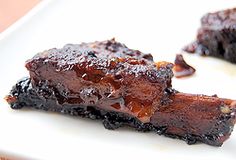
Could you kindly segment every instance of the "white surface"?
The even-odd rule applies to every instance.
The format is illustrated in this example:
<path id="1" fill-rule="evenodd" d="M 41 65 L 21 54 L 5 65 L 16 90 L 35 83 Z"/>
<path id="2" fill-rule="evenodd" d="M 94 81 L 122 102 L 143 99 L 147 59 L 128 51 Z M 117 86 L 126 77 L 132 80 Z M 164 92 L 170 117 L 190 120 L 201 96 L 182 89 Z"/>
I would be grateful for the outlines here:
<path id="1" fill-rule="evenodd" d="M 9 91 L 13 84 L 20 78 L 27 75 L 27 71 L 24 67 L 25 60 L 30 58 L 37 52 L 53 47 L 61 47 L 67 43 L 73 43 L 88 42 L 96 40 L 103 40 L 116 37 L 118 41 L 125 43 L 128 47 L 138 49 L 145 52 L 151 52 L 154 56 L 156 61 L 161 60 L 173 61 L 176 53 L 179 53 L 181 48 L 195 38 L 196 31 L 199 26 L 199 19 L 204 13 L 234 6 L 235 2 L 230 0 L 198 1 L 181 0 L 175 1 L 168 0 L 162 1 L 150 0 L 140 1 L 136 0 L 132 1 L 125 0 L 113 1 L 95 1 L 87 0 L 81 1 L 57 0 L 50 3 L 29 19 L 16 28 L 9 34 L 1 34 L 0 45 L 0 52 L 1 56 L 0 71 L 1 76 L 0 87 L 0 124 L 1 128 L 0 139 L 0 152 L 11 153 L 31 158 L 42 159 L 83 159 L 87 158 L 118 159 L 126 159 L 130 158 L 135 159 L 186 159 L 216 160 L 225 159 L 230 160 L 235 159 L 236 137 L 236 131 L 231 137 L 221 148 L 217 148 L 202 144 L 193 145 L 189 146 L 182 141 L 164 137 L 151 133 L 141 133 L 128 129 L 121 129 L 114 131 L 110 131 L 103 128 L 102 123 L 80 118 L 74 118 L 62 115 L 31 110 L 11 110 L 3 98 Z M 173 87 L 181 91 L 195 93 L 202 93 L 210 95 L 217 94 L 222 97 L 224 97 L 236 99 L 235 93 L 236 89 L 236 66 L 221 60 L 208 57 L 204 58 L 194 55 L 184 54 L 186 61 L 197 69 L 195 76 L 183 79 L 173 79 Z"/>

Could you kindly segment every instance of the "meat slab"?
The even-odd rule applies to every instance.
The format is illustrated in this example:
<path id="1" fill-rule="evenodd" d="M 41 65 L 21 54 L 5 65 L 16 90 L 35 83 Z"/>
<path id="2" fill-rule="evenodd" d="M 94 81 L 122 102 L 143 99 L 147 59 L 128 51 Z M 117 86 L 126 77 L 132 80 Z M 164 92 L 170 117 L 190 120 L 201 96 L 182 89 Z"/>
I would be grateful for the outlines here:
<path id="1" fill-rule="evenodd" d="M 145 54 L 137 50 L 128 49 L 124 44 L 118 43 L 113 39 L 111 40 L 98 42 L 77 44 L 69 44 L 60 49 L 52 49 L 39 53 L 26 62 L 26 67 L 29 71 L 31 77 L 21 79 L 13 88 L 6 99 L 13 109 L 19 109 L 25 107 L 30 107 L 43 110 L 59 112 L 76 116 L 87 117 L 93 119 L 101 119 L 106 129 L 115 129 L 124 126 L 129 126 L 141 131 L 151 131 L 171 137 L 185 140 L 189 144 L 200 142 L 216 146 L 221 146 L 226 139 L 231 135 L 235 121 L 236 101 L 209 96 L 180 93 L 172 88 L 171 81 L 173 74 L 172 70 L 173 64 L 166 62 L 153 62 L 152 54 Z"/>

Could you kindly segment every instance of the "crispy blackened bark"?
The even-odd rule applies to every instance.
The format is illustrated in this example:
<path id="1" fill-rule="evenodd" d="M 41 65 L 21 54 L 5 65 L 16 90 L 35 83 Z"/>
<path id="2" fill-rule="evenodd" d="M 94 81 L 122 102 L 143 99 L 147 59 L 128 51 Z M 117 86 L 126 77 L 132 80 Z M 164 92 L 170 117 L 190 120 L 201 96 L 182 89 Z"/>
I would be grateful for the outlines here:
<path id="1" fill-rule="evenodd" d="M 141 53 L 140 51 L 128 49 L 126 46 L 113 40 L 108 41 L 89 43 L 83 43 L 79 45 L 67 45 L 61 49 L 52 49 L 38 54 L 34 57 L 26 62 L 26 67 L 30 73 L 30 77 L 19 81 L 13 88 L 10 95 L 5 98 L 13 109 L 19 109 L 25 107 L 31 107 L 44 110 L 55 111 L 68 114 L 102 120 L 105 127 L 109 129 L 115 129 L 125 125 L 133 127 L 141 131 L 152 131 L 169 136 L 185 140 L 190 144 L 194 143 L 198 141 L 211 145 L 220 146 L 229 136 L 232 131 L 235 120 L 235 110 L 233 101 L 219 98 L 200 95 L 194 95 L 179 93 L 171 88 L 172 68 L 172 64 L 165 62 L 153 63 L 151 55 Z"/>
<path id="2" fill-rule="evenodd" d="M 222 58 L 233 63 L 236 63 L 236 8 L 232 8 L 234 9 L 230 9 L 216 12 L 212 13 L 209 13 L 202 17 L 201 22 L 201 26 L 197 34 L 196 41 L 184 48 L 184 50 L 188 52 L 193 53 L 195 52 L 200 54 L 201 55 L 207 55 Z"/>

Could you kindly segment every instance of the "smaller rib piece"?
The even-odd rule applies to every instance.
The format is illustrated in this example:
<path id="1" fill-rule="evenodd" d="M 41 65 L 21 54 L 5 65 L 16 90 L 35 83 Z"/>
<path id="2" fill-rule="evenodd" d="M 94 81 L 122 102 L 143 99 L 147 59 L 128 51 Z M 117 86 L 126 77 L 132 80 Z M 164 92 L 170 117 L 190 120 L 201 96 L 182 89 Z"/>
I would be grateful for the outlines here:
<path id="1" fill-rule="evenodd" d="M 201 26 L 197 34 L 196 41 L 184 48 L 185 51 L 192 53 L 196 52 L 197 53 L 201 55 L 207 55 L 222 58 L 233 63 L 236 63 L 236 8 L 234 8 L 211 13 L 209 13 L 202 17 L 201 22 Z"/>

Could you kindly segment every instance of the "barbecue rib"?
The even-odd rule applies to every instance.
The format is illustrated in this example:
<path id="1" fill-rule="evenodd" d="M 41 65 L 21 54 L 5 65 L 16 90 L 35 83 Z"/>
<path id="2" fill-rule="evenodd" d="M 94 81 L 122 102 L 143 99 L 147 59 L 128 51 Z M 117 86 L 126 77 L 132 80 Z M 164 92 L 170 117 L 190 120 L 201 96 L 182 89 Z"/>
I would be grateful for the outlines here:
<path id="1" fill-rule="evenodd" d="M 186 94 L 175 91 L 171 86 L 171 79 L 173 75 L 171 63 L 163 62 L 154 63 L 151 55 L 142 53 L 137 50 L 132 50 L 112 39 L 107 41 L 88 43 L 84 43 L 77 45 L 70 44 L 60 49 L 51 49 L 38 54 L 26 62 L 26 67 L 30 73 L 30 78 L 25 78 L 21 80 L 15 85 L 6 99 L 13 109 L 19 109 L 23 107 L 33 107 L 33 108 L 59 112 L 76 116 L 87 117 L 93 119 L 101 119 L 106 129 L 115 129 L 124 126 L 130 126 L 140 131 L 154 131 L 160 134 L 185 140 L 188 144 L 192 144 L 198 141 L 215 146 L 221 146 L 226 139 L 230 136 L 235 122 L 235 101 L 210 96 Z"/>
<path id="2" fill-rule="evenodd" d="M 232 9 L 231 9 L 220 11 L 213 13 L 209 13 L 202 17 L 201 22 L 201 28 L 198 30 L 197 39 L 196 41 L 184 48 L 184 50 L 188 52 L 193 53 L 195 52 L 200 54 L 201 55 L 207 55 L 222 58 L 233 63 L 236 63 L 236 8 Z"/>

